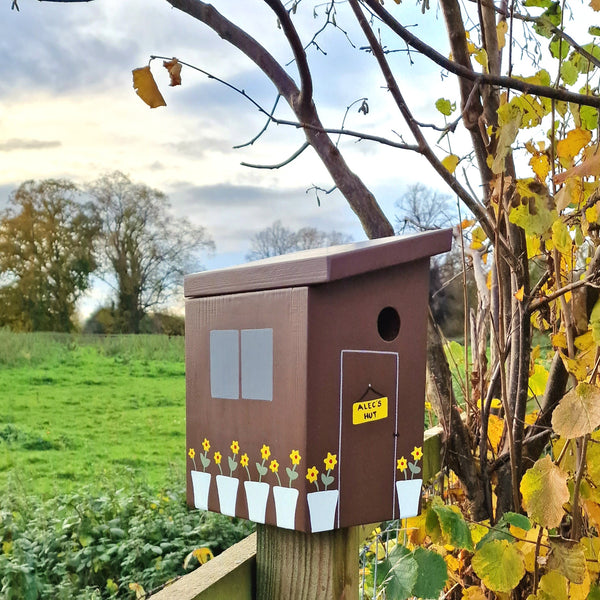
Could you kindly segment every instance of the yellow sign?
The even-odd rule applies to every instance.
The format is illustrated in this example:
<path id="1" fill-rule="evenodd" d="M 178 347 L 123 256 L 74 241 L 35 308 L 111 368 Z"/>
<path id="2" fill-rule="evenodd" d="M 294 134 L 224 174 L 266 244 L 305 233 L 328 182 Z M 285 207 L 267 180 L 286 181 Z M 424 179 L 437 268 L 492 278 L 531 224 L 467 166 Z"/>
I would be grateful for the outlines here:
<path id="1" fill-rule="evenodd" d="M 388 397 L 375 398 L 377 399 L 359 401 L 353 404 L 353 423 L 354 425 L 366 423 L 387 418 L 388 414 Z"/>

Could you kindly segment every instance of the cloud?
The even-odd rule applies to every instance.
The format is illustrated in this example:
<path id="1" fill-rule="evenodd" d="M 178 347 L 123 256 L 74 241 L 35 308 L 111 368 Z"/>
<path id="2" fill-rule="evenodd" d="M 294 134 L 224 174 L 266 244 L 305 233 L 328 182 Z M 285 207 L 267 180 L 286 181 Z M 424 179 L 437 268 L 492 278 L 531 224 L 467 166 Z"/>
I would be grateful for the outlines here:
<path id="1" fill-rule="evenodd" d="M 21 150 L 34 150 L 54 148 L 61 146 L 61 142 L 57 140 L 47 140 L 25 139 L 13 138 L 4 142 L 0 142 L 0 152 L 9 152 Z"/>

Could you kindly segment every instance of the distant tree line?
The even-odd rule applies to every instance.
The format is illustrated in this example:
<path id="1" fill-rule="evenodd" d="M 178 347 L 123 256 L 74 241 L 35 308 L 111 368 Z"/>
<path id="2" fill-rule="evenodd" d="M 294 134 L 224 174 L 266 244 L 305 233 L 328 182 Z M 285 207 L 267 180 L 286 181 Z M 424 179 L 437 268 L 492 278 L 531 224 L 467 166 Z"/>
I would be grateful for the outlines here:
<path id="1" fill-rule="evenodd" d="M 113 172 L 82 188 L 63 178 L 25 182 L 10 194 L 8 207 L 0 213 L 0 327 L 6 326 L 18 331 L 54 331 L 69 332 L 76 329 L 76 304 L 88 288 L 93 273 L 113 287 L 114 297 L 105 332 L 139 333 L 157 327 L 157 321 L 149 318 L 150 312 L 163 306 L 180 286 L 184 270 L 200 269 L 199 258 L 202 253 L 215 247 L 205 228 L 194 226 L 188 219 L 172 217 L 168 200 L 164 194 L 145 185 L 133 183 L 124 173 Z"/>

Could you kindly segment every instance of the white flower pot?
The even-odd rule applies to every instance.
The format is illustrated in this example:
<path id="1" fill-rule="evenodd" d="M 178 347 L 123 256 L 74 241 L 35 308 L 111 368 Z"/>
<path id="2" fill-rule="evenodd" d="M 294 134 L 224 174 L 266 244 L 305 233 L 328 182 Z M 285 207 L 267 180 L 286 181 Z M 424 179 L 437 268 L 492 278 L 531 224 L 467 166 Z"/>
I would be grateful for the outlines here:
<path id="1" fill-rule="evenodd" d="M 239 484 L 239 480 L 236 478 L 221 475 L 217 475 L 216 478 L 220 508 L 220 513 L 230 516 L 236 516 L 235 514 L 237 497 L 237 492 Z"/>
<path id="2" fill-rule="evenodd" d="M 244 485 L 246 493 L 249 520 L 259 523 L 265 523 L 266 506 L 269 492 L 270 485 L 266 482 L 246 481 Z"/>
<path id="3" fill-rule="evenodd" d="M 326 490 L 316 492 L 308 493 L 307 498 L 309 509 L 311 525 L 311 531 L 314 532 L 328 531 L 334 528 L 335 520 L 335 516 L 339 494 L 339 490 Z"/>
<path id="4" fill-rule="evenodd" d="M 290 529 L 295 529 L 295 516 L 298 496 L 299 494 L 298 490 L 294 488 L 278 486 L 274 486 L 273 490 L 276 512 L 276 523 L 278 527 Z"/>
<path id="5" fill-rule="evenodd" d="M 191 473 L 195 509 L 208 510 L 208 497 L 211 479 L 211 474 L 206 472 L 192 470 Z"/>
<path id="6" fill-rule="evenodd" d="M 396 482 L 396 486 L 399 509 L 399 518 L 403 519 L 413 517 L 417 515 L 419 511 L 421 493 L 422 479 L 415 479 L 411 480 L 401 480 Z"/>

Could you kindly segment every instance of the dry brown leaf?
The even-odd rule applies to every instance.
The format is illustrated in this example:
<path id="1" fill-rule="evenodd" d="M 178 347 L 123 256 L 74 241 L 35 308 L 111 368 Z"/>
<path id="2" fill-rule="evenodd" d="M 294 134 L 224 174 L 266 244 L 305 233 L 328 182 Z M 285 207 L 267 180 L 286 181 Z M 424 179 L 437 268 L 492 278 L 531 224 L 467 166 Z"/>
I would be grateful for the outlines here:
<path id="1" fill-rule="evenodd" d="M 169 73 L 170 79 L 170 86 L 176 86 L 182 84 L 181 76 L 182 64 L 175 57 L 169 61 L 163 61 L 163 65 Z"/>
<path id="2" fill-rule="evenodd" d="M 133 76 L 133 86 L 140 98 L 151 108 L 155 108 L 161 106 L 166 106 L 166 103 L 154 79 L 149 66 L 148 66 L 132 70 Z"/>
<path id="3" fill-rule="evenodd" d="M 600 175 L 600 152 L 582 161 L 580 164 L 554 176 L 553 180 L 555 184 L 559 185 L 565 182 L 569 177 L 587 177 Z"/>

